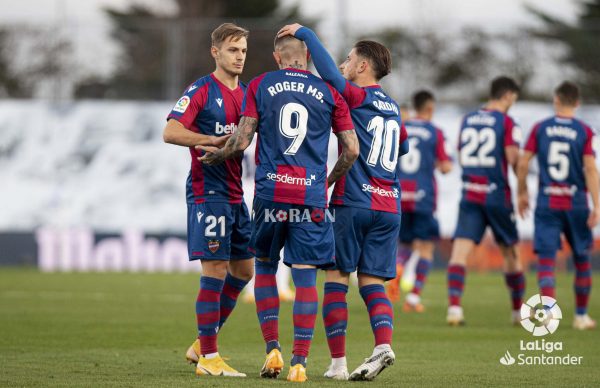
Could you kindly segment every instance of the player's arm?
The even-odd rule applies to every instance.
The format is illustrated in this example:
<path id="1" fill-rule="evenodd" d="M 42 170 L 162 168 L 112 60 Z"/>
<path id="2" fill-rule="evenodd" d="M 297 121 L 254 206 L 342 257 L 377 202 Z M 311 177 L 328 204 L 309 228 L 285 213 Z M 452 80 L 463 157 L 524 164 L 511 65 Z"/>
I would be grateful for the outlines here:
<path id="1" fill-rule="evenodd" d="M 584 155 L 584 175 L 587 189 L 591 196 L 593 208 L 588 219 L 588 225 L 591 229 L 596 226 L 600 220 L 600 214 L 599 195 L 600 187 L 599 176 L 595 161 L 595 155 Z"/>
<path id="2" fill-rule="evenodd" d="M 518 214 L 523 218 L 525 218 L 529 211 L 529 194 L 527 184 L 527 178 L 529 167 L 530 162 L 534 155 L 532 151 L 525 150 L 518 160 L 516 171 L 517 179 L 518 182 L 517 187 L 517 206 Z"/>
<path id="3" fill-rule="evenodd" d="M 219 137 L 201 134 L 190 130 L 177 120 L 173 118 L 168 120 L 163 132 L 163 139 L 165 143 L 173 144 L 182 146 L 191 147 L 202 145 L 218 147 L 222 147 L 230 136 L 228 135 Z"/>
<path id="4" fill-rule="evenodd" d="M 516 145 L 512 146 L 509 146 L 505 147 L 505 154 L 507 162 L 507 163 L 513 170 L 516 175 L 517 171 L 517 167 L 519 160 L 519 147 Z"/>
<path id="5" fill-rule="evenodd" d="M 355 130 L 353 129 L 334 133 L 338 137 L 338 142 L 341 147 L 341 153 L 333 169 L 328 178 L 328 187 L 333 184 L 346 174 L 358 157 L 359 155 L 359 142 Z"/>
<path id="6" fill-rule="evenodd" d="M 346 80 L 339 71 L 334 61 L 322 44 L 315 33 L 310 29 L 299 24 L 293 24 L 284 26 L 278 33 L 279 37 L 287 35 L 291 35 L 305 42 L 312 58 L 316 69 L 322 78 L 333 86 L 337 90 L 342 94 L 346 86 Z"/>
<path id="7" fill-rule="evenodd" d="M 446 151 L 445 140 L 442 131 L 438 129 L 436 129 L 437 140 L 436 145 L 436 168 L 443 174 L 449 173 L 452 169 L 453 165 L 450 157 Z"/>
<path id="8" fill-rule="evenodd" d="M 253 117 L 242 116 L 238 126 L 238 130 L 228 139 L 224 147 L 220 149 L 208 146 L 198 146 L 195 148 L 205 152 L 204 156 L 198 158 L 198 160 L 208 165 L 215 165 L 220 164 L 226 160 L 236 157 L 248 147 L 251 143 L 258 125 L 258 119 Z"/>

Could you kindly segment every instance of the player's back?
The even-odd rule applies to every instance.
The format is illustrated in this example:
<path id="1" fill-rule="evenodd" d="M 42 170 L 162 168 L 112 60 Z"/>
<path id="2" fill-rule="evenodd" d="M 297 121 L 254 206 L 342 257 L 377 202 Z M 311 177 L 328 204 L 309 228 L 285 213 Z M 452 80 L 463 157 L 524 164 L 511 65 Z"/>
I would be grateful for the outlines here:
<path id="1" fill-rule="evenodd" d="M 258 117 L 256 161 L 257 167 L 255 178 L 256 184 L 256 196 L 278 202 L 325 207 L 327 198 L 327 162 L 329 138 L 332 125 L 337 130 L 351 129 L 352 125 L 349 121 L 347 107 L 339 93 L 319 78 L 307 71 L 291 69 L 283 69 L 263 74 L 250 82 L 249 91 L 255 97 L 245 101 L 254 100 Z M 345 128 L 341 129 L 340 117 L 339 106 L 345 107 Z"/>
<path id="2" fill-rule="evenodd" d="M 409 146 L 409 152 L 400 159 L 400 180 L 402 191 L 402 211 L 418 211 L 431 212 L 435 210 L 436 194 L 436 184 L 434 174 L 436 166 L 436 160 L 448 160 L 443 145 L 443 133 L 429 121 L 417 119 L 412 119 L 404 122 L 407 133 Z"/>
<path id="3" fill-rule="evenodd" d="M 505 151 L 505 147 L 518 145 L 520 129 L 516 128 L 514 120 L 509 116 L 499 111 L 482 109 L 466 114 L 460 128 L 459 148 L 459 159 L 462 170 L 463 192 L 462 200 L 489 206 L 504 206 L 512 209 L 511 191 L 508 181 L 508 166 Z"/>
<path id="4" fill-rule="evenodd" d="M 344 95 L 350 106 L 352 118 L 359 141 L 360 151 L 359 157 L 347 174 L 340 181 L 336 183 L 332 197 L 332 204 L 348 206 L 398 213 L 400 212 L 400 187 L 398 173 L 398 160 L 400 149 L 402 127 L 400 119 L 398 104 L 377 85 L 363 88 L 359 88 L 348 82 Z M 358 100 L 352 96 L 346 96 L 353 90 L 359 91 L 364 90 Z"/>
<path id="5" fill-rule="evenodd" d="M 588 208 L 586 186 L 583 168 L 583 159 L 585 155 L 595 155 L 592 148 L 593 130 L 579 119 L 554 116 L 535 124 L 525 149 L 537 153 L 539 168 L 539 186 L 537 206 L 546 208 L 566 210 L 574 208 Z"/>

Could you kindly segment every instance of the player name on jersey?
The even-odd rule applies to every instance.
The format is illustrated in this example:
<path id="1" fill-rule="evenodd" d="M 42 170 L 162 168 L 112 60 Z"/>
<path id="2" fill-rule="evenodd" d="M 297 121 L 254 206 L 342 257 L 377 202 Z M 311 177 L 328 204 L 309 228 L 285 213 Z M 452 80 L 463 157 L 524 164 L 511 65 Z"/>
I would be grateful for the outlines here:
<path id="1" fill-rule="evenodd" d="M 307 94 L 312 96 L 322 103 L 323 103 L 323 93 L 316 87 L 312 85 L 307 86 L 304 82 L 286 81 L 278 82 L 273 85 L 268 87 L 267 90 L 272 97 L 279 93 L 286 91 L 290 91 Z M 290 75 L 288 72 L 286 75 Z"/>

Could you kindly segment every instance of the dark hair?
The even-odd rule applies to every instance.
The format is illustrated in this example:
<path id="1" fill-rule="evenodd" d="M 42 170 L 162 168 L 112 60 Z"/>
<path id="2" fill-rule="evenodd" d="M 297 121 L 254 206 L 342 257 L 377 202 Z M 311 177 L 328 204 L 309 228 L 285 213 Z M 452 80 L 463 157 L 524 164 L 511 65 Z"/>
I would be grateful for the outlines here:
<path id="1" fill-rule="evenodd" d="M 370 63 L 373 69 L 375 78 L 379 81 L 381 79 L 391 72 L 392 61 L 390 52 L 385 46 L 375 41 L 363 40 L 357 42 L 354 46 L 357 55 L 367 59 Z"/>
<path id="2" fill-rule="evenodd" d="M 435 99 L 433 93 L 427 90 L 420 90 L 413 95 L 412 100 L 413 108 L 417 111 L 418 111 L 422 110 L 426 103 L 430 101 L 435 101 Z"/>
<path id="3" fill-rule="evenodd" d="M 565 81 L 555 88 L 554 93 L 561 103 L 568 106 L 576 106 L 579 101 L 580 97 L 580 93 L 579 88 L 576 84 L 568 81 Z"/>
<path id="4" fill-rule="evenodd" d="M 513 92 L 519 94 L 520 92 L 520 88 L 516 82 L 516 81 L 511 78 L 505 76 L 501 76 L 494 79 L 491 84 L 490 93 L 490 98 L 496 100 L 501 99 L 506 93 Z"/>
<path id="5" fill-rule="evenodd" d="M 223 23 L 214 30 L 211 34 L 211 42 L 212 46 L 218 47 L 230 37 L 232 41 L 237 41 L 243 38 L 247 39 L 249 35 L 249 31 L 232 23 Z"/>

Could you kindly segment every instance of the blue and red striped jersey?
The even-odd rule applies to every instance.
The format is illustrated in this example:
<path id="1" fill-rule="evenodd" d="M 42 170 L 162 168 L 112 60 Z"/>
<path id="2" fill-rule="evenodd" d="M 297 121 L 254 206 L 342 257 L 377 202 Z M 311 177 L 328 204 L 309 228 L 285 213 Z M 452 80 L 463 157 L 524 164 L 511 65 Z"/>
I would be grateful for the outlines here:
<path id="1" fill-rule="evenodd" d="M 375 85 L 363 88 L 347 81 L 342 95 L 348 103 L 360 146 L 360 155 L 347 174 L 335 184 L 331 204 L 341 205 L 396 213 L 400 213 L 401 208 L 400 204 L 401 190 L 399 181 L 398 156 L 406 152 L 401 145 L 407 139 L 406 130 L 401 122 L 398 104 L 384 92 L 379 85 Z"/>
<path id="2" fill-rule="evenodd" d="M 480 109 L 466 115 L 462 122 L 459 138 L 459 159 L 462 170 L 462 201 L 466 201 L 479 204 L 493 206 L 503 206 L 508 209 L 512 209 L 511 191 L 508 180 L 508 169 L 505 148 L 511 146 L 518 146 L 521 139 L 521 130 L 510 116 L 495 110 Z"/>
<path id="3" fill-rule="evenodd" d="M 539 188 L 537 200 L 537 207 L 564 210 L 588 208 L 587 192 L 584 171 L 583 159 L 585 155 L 595 156 L 593 148 L 594 131 L 585 123 L 577 119 L 557 116 L 553 116 L 536 124 L 533 128 L 524 149 L 537 155 L 539 167 Z"/>
<path id="4" fill-rule="evenodd" d="M 242 116 L 258 118 L 255 185 L 255 195 L 263 199 L 278 202 L 313 206 L 322 208 L 327 206 L 327 166 L 328 146 L 331 129 L 335 132 L 354 129 L 347 105 L 336 90 L 321 79 L 306 71 L 289 68 L 262 74 L 250 82 L 244 101 Z"/>
<path id="5" fill-rule="evenodd" d="M 241 108 L 246 86 L 240 82 L 237 88 L 232 90 L 219 81 L 214 75 L 210 74 L 197 80 L 189 86 L 173 108 L 167 119 L 175 119 L 188 129 L 201 134 L 216 136 L 222 136 L 230 134 L 236 131 L 240 116 Z M 191 167 L 186 184 L 186 195 L 188 203 L 218 202 L 241 203 L 243 198 L 243 192 L 241 179 L 242 173 L 242 156 L 228 160 L 221 165 L 213 166 L 204 165 L 196 159 L 204 153 L 190 146 L 191 162 Z"/>
<path id="6" fill-rule="evenodd" d="M 410 151 L 400 159 L 400 182 L 402 191 L 401 202 L 403 212 L 421 212 L 432 213 L 436 210 L 437 192 L 437 187 L 434 173 L 437 162 L 450 161 L 445 149 L 445 141 L 442 131 L 429 121 L 417 119 L 405 121 Z"/>

